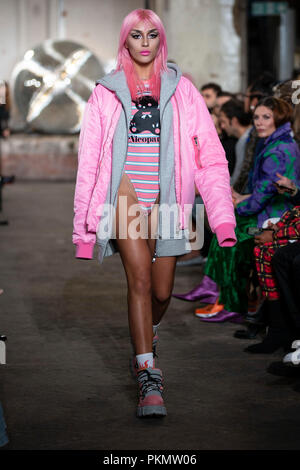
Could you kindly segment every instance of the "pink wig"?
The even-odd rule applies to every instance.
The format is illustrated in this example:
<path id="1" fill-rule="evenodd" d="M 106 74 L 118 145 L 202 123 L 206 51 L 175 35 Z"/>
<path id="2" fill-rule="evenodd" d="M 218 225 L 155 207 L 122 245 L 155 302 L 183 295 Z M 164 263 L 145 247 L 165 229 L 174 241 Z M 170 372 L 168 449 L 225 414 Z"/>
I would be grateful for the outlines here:
<path id="1" fill-rule="evenodd" d="M 148 25 L 153 25 L 158 31 L 160 39 L 160 45 L 154 63 L 152 74 L 150 78 L 150 88 L 152 96 L 158 100 L 160 95 L 160 85 L 161 73 L 167 70 L 166 62 L 167 58 L 167 46 L 165 30 L 160 18 L 152 10 L 144 9 L 136 9 L 127 15 L 123 21 L 120 34 L 116 71 L 123 69 L 126 76 L 128 86 L 133 99 L 138 99 L 138 94 L 144 91 L 144 84 L 139 78 L 136 71 L 131 57 L 128 50 L 125 46 L 127 38 L 131 30 L 141 21 Z"/>

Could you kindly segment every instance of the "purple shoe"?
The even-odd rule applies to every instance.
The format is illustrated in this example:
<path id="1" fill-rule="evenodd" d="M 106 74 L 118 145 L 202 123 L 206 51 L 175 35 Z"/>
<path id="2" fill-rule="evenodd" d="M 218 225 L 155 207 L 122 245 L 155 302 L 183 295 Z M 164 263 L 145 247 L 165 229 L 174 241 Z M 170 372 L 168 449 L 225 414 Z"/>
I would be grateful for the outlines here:
<path id="1" fill-rule="evenodd" d="M 172 294 L 173 297 L 183 300 L 190 301 L 200 300 L 201 299 L 203 303 L 214 304 L 218 298 L 219 294 L 218 288 L 216 283 L 211 279 L 205 275 L 201 283 L 189 292 L 185 294 Z"/>
<path id="2" fill-rule="evenodd" d="M 241 317 L 241 314 L 236 312 L 228 312 L 227 310 L 223 310 L 216 315 L 216 316 L 209 318 L 200 318 L 201 321 L 210 322 L 220 322 L 231 321 L 233 320 Z"/>

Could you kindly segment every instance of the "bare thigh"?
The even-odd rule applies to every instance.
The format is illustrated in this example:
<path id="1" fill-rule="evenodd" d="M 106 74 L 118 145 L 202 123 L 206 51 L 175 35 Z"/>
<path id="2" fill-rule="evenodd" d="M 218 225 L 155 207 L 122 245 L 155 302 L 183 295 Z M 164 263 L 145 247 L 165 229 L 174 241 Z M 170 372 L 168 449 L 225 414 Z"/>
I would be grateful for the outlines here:
<path id="1" fill-rule="evenodd" d="M 147 239 L 146 222 L 144 225 L 145 216 L 140 217 L 141 223 L 135 225 L 136 214 L 131 215 L 130 209 L 134 209 L 134 207 L 139 207 L 135 189 L 125 172 L 122 177 L 119 189 L 116 213 L 116 240 L 127 278 L 129 288 L 133 285 L 137 286 L 144 283 L 146 289 L 151 283 L 151 255 Z M 140 232 L 143 237 L 135 238 L 135 230 L 130 230 L 130 227 Z"/>
<path id="2" fill-rule="evenodd" d="M 126 238 L 134 240 L 140 236 L 145 239 L 148 239 L 147 224 L 147 216 L 143 215 L 144 213 L 138 201 L 136 193 L 132 183 L 126 173 L 124 173 L 121 180 L 118 193 L 118 198 L 116 212 L 116 236 L 117 240 Z"/>

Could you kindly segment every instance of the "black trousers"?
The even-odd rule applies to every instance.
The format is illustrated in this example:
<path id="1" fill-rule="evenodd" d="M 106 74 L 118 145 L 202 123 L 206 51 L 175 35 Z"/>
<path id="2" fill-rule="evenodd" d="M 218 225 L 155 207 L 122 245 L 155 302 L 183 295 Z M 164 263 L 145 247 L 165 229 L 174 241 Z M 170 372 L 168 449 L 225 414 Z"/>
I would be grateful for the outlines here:
<path id="1" fill-rule="evenodd" d="M 272 265 L 279 287 L 280 292 L 283 298 L 287 311 L 286 313 L 294 325 L 298 328 L 300 328 L 300 242 L 296 242 L 294 243 L 290 243 L 286 246 L 277 249 L 272 260 Z"/>

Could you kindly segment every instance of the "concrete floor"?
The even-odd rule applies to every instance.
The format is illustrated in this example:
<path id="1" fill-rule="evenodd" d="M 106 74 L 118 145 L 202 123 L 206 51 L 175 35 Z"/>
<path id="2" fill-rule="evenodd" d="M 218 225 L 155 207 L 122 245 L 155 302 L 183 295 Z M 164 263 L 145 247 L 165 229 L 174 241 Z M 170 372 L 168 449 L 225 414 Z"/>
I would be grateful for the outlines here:
<path id="1" fill-rule="evenodd" d="M 136 384 L 129 373 L 128 362 L 131 351 L 128 333 L 126 302 L 126 283 L 119 255 L 109 258 L 101 265 L 96 261 L 75 260 L 71 239 L 74 183 L 27 183 L 17 182 L 4 189 L 4 215 L 9 218 L 10 225 L 0 227 L 1 256 L 0 286 L 6 290 L 0 298 L 0 333 L 7 335 L 7 365 L 0 365 L 0 398 L 4 410 L 10 441 L 7 449 L 166 449 L 299 449 L 300 401 L 299 380 L 274 377 L 266 372 L 267 364 L 282 357 L 282 352 L 267 356 L 250 356 L 242 350 L 249 343 L 232 337 L 237 325 L 232 323 L 206 324 L 192 315 L 196 304 L 173 299 L 159 332 L 158 365 L 163 370 L 165 379 L 165 399 L 169 416 L 162 420 L 140 420 L 135 417 L 137 398 Z M 200 267 L 186 268 L 177 268 L 175 290 L 183 293 L 196 285 L 202 275 Z"/>

